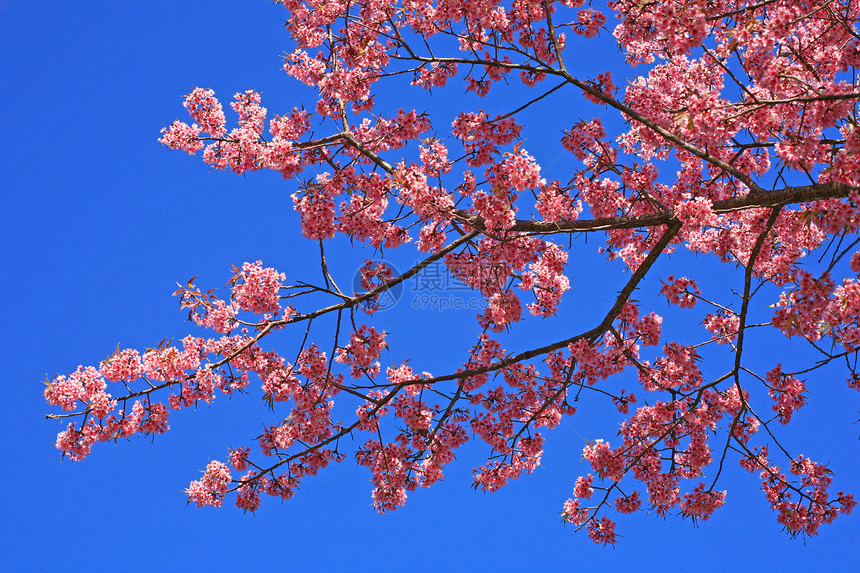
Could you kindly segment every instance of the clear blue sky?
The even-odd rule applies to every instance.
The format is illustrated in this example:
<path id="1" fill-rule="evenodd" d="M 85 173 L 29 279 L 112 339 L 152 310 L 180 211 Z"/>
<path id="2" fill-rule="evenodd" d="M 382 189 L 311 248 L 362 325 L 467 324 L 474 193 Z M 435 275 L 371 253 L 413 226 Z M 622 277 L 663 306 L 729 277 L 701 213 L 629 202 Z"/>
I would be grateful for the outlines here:
<path id="1" fill-rule="evenodd" d="M 212 87 L 223 97 L 252 88 L 262 92 L 271 114 L 314 102 L 278 69 L 288 38 L 282 27 L 283 9 L 266 1 L 49 2 L 34 0 L 0 0 L 0 64 L 4 89 L 0 91 L 0 213 L 2 224 L 4 398 L 0 402 L 5 470 L 0 528 L 0 570 L 219 570 L 277 568 L 292 570 L 564 570 L 609 571 L 688 570 L 848 570 L 858 554 L 858 516 L 841 517 L 816 538 L 792 540 L 783 534 L 756 487 L 756 478 L 729 464 L 727 505 L 698 528 L 678 518 L 663 520 L 646 512 L 619 519 L 617 548 L 601 548 L 559 523 L 559 513 L 577 475 L 588 470 L 579 460 L 583 439 L 615 436 L 599 409 L 582 412 L 548 436 L 543 468 L 490 496 L 471 490 L 471 468 L 482 463 L 483 447 L 464 448 L 440 485 L 413 493 L 405 508 L 381 517 L 371 509 L 369 474 L 349 460 L 305 482 L 294 499 L 284 504 L 267 498 L 256 515 L 244 515 L 231 504 L 219 510 L 187 508 L 182 491 L 211 457 L 224 459 L 225 447 L 250 444 L 266 416 L 256 393 L 225 399 L 174 416 L 170 433 L 156 439 L 98 446 L 84 463 L 61 462 L 53 443 L 60 424 L 44 420 L 43 379 L 103 360 L 116 346 L 145 348 L 192 331 L 171 294 L 177 282 L 198 274 L 201 287 L 222 287 L 232 264 L 259 259 L 286 272 L 313 263 L 313 244 L 302 242 L 289 196 L 295 187 L 270 174 L 234 175 L 211 171 L 197 159 L 163 149 L 156 141 L 160 128 L 184 116 L 180 97 L 196 86 Z M 786 439 L 797 451 L 829 463 L 837 477 L 836 488 L 860 492 L 858 399 L 839 379 L 823 371 L 809 383 L 812 401 Z M 434 313 L 415 359 L 431 366 L 465 338 L 455 325 L 471 321 L 472 311 Z M 608 264 L 590 254 L 575 255 L 588 267 L 573 280 L 585 289 L 590 281 L 580 278 Z M 405 341 L 410 331 L 402 313 L 386 318 Z M 341 276 L 351 276 L 352 255 L 344 253 Z M 609 296 L 619 288 L 617 281 L 605 287 Z"/>

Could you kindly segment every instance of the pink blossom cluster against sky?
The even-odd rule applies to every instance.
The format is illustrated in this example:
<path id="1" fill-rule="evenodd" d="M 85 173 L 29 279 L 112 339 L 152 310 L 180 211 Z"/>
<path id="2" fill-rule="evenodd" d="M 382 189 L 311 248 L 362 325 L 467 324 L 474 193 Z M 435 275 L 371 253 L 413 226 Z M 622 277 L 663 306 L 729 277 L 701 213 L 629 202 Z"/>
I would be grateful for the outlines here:
<path id="1" fill-rule="evenodd" d="M 0 92 L 4 137 L 0 139 L 0 201 L 4 299 L 5 396 L 2 402 L 7 474 L 1 521 L 0 570 L 210 569 L 389 570 L 693 570 L 846 570 L 854 565 L 858 544 L 857 515 L 842 517 L 816 537 L 792 541 L 780 531 L 753 475 L 734 466 L 726 479 L 749 486 L 732 489 L 727 497 L 692 491 L 689 505 L 701 518 L 722 507 L 697 528 L 690 521 L 639 512 L 625 517 L 623 543 L 606 550 L 559 522 L 561 507 L 576 520 L 578 500 L 591 496 L 590 470 L 607 448 L 600 437 L 622 440 L 600 409 L 586 408 L 548 434 L 540 467 L 492 494 L 471 490 L 471 470 L 484 452 L 467 445 L 456 452 L 463 463 L 447 467 L 444 481 L 411 495 L 406 506 L 380 517 L 372 506 L 399 500 L 371 499 L 371 472 L 349 460 L 304 483 L 287 503 L 266 503 L 252 516 L 229 506 L 216 511 L 186 506 L 185 486 L 206 467 L 205 486 L 218 489 L 224 469 L 215 462 L 231 446 L 230 464 L 240 470 L 248 453 L 240 446 L 263 431 L 260 399 L 238 393 L 172 414 L 170 434 L 94 449 L 85 463 L 59 462 L 55 422 L 46 422 L 42 380 L 82 364 L 98 364 L 115 348 L 152 348 L 166 337 L 180 340 L 195 328 L 170 294 L 195 274 L 199 283 L 221 287 L 233 263 L 247 275 L 234 302 L 206 315 L 204 326 L 227 331 L 238 310 L 274 312 L 278 304 L 265 286 L 280 278 L 271 271 L 318 265 L 317 254 L 303 237 L 332 235 L 325 212 L 300 220 L 293 207 L 293 182 L 273 173 L 240 176 L 215 170 L 157 143 L 161 128 L 190 113 L 203 133 L 217 134 L 223 122 L 208 93 L 199 92 L 183 110 L 183 95 L 202 85 L 220 94 L 249 94 L 229 115 L 255 109 L 257 92 L 282 115 L 276 127 L 285 141 L 307 127 L 300 105 L 313 106 L 314 94 L 282 73 L 283 54 L 291 52 L 279 7 L 263 0 L 60 3 L 10 0 L 0 2 L 0 60 L 6 88 Z M 860 493 L 860 441 L 856 395 L 841 383 L 802 391 L 803 382 L 773 370 L 768 375 L 790 443 L 828 466 L 841 480 L 839 488 Z M 421 314 L 422 364 L 443 363 L 444 355 L 475 339 L 474 310 L 434 309 Z M 585 122 L 565 135 L 555 116 L 567 106 L 561 96 L 525 119 L 536 129 L 554 133 L 567 149 L 581 149 L 583 133 L 604 128 Z M 595 252 L 572 277 L 585 297 L 578 312 L 590 319 L 613 294 L 586 277 L 611 265 Z M 371 367 L 388 344 L 382 331 L 366 331 L 335 359 L 358 371 Z M 567 254 L 550 252 L 522 280 L 567 289 L 557 271 Z M 485 293 L 495 297 L 485 323 L 500 327 L 523 310 L 502 293 Z M 617 85 L 628 83 L 620 53 L 586 53 L 596 72 L 609 68 Z M 404 297 L 384 314 L 388 332 L 416 331 Z M 85 369 L 67 377 L 72 392 L 99 401 L 99 378 Z M 525 151 L 507 159 L 521 189 L 538 176 Z M 422 164 L 443 174 L 449 168 L 443 148 L 429 142 L 419 151 Z M 698 288 L 679 279 L 665 286 L 664 297 L 681 308 L 690 302 L 684 292 Z M 348 285 L 367 257 L 344 250 L 339 276 Z M 457 101 L 424 95 L 427 113 L 457 116 Z M 396 229 L 370 228 L 357 221 L 372 244 L 397 245 Z M 556 216 L 577 211 L 549 191 L 536 208 Z M 107 379 L 124 379 L 139 362 L 131 354 L 113 362 Z M 426 417 L 419 404 L 403 400 L 401 417 L 419 429 Z M 481 197 L 489 226 L 505 227 L 508 213 Z M 290 174 L 289 150 L 273 145 L 267 151 L 284 175 Z M 715 315 L 705 325 L 718 339 L 733 331 L 726 317 Z M 685 222 L 709 216 L 709 208 L 694 201 L 685 205 Z M 566 157 L 540 157 L 545 172 L 563 174 Z M 584 12 L 578 25 L 585 36 L 597 32 L 600 18 Z M 430 227 L 418 237 L 421 250 L 439 249 L 439 238 Z M 632 512 L 643 502 L 633 495 L 616 503 L 619 512 Z M 534 314 L 553 313 L 556 299 L 532 302 Z M 629 317 L 645 335 L 657 328 L 647 316 Z M 421 81 L 437 86 L 451 70 L 439 67 Z M 816 477 L 821 469 L 801 463 L 785 470 Z M 416 185 L 413 202 L 417 211 L 431 199 Z M 455 129 L 467 135 L 472 117 L 464 113 Z M 317 355 L 310 348 L 304 361 L 311 377 Z M 607 531 L 594 524 L 588 535 L 599 540 Z M 529 139 L 529 153 L 541 154 L 540 140 Z M 381 93 L 377 99 L 397 103 L 398 93 Z M 420 116 L 401 119 L 420 132 Z M 707 259 L 686 255 L 690 265 L 707 265 Z M 213 379 L 196 387 L 216 389 L 220 381 Z M 372 282 L 375 270 L 368 268 L 360 277 Z M 253 130 L 257 117 L 239 117 Z M 840 312 L 834 309 L 808 307 L 807 312 Z M 502 114 L 510 102 L 491 103 Z M 676 309 L 666 304 L 665 321 Z M 272 443 L 291 437 L 270 435 Z"/>

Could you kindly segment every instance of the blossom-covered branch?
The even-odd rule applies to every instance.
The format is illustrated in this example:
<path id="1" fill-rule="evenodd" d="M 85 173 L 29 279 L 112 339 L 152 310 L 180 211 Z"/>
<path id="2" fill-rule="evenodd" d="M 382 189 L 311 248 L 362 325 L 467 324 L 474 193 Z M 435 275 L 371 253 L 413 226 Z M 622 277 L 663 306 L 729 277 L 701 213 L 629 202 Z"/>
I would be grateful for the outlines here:
<path id="1" fill-rule="evenodd" d="M 858 128 L 860 41 L 857 2 L 821 0 L 610 2 L 607 12 L 581 0 L 306 2 L 283 0 L 290 40 L 283 71 L 317 92 L 316 104 L 270 117 L 259 92 L 238 92 L 230 105 L 238 121 L 232 128 L 214 91 L 196 87 L 183 102 L 192 122 L 177 120 L 161 132 L 162 145 L 201 156 L 208 166 L 241 174 L 272 169 L 289 182 L 297 223 L 320 259 L 321 284 L 301 269 L 280 272 L 257 261 L 235 268 L 226 293 L 202 291 L 190 280 L 175 292 L 193 324 L 209 332 L 146 350 L 120 349 L 102 363 L 49 379 L 44 397 L 69 423 L 56 442 L 63 455 L 83 460 L 96 443 L 168 431 L 170 411 L 256 386 L 276 417 L 250 447 L 229 449 L 226 462 L 212 460 L 186 491 L 196 505 L 220 506 L 229 493 L 243 510 L 257 510 L 264 495 L 290 499 L 303 479 L 349 457 L 370 470 L 374 508 L 387 512 L 404 504 L 409 492 L 438 483 L 459 447 L 472 439 L 488 445 L 487 461 L 474 467 L 473 486 L 491 492 L 539 466 L 547 433 L 577 411 L 582 394 L 606 401 L 619 413 L 619 441 L 590 440 L 582 449 L 592 473 L 572 479 L 573 496 L 562 504 L 562 517 L 602 545 L 616 543 L 615 517 L 648 506 L 653 512 L 706 521 L 730 495 L 717 487 L 729 460 L 758 475 L 763 494 L 790 535 L 810 534 L 856 506 L 851 493 L 830 493 L 831 471 L 782 442 L 776 422 L 789 425 L 821 386 L 818 369 L 844 361 L 846 384 L 859 390 L 860 310 L 860 136 Z M 436 374 L 420 370 L 421 353 L 388 335 L 379 323 L 386 298 L 435 263 L 481 298 L 477 337 Z M 602 279 L 611 297 L 599 323 L 571 328 L 568 309 L 588 304 L 573 281 L 584 271 L 576 258 L 596 232 L 606 239 L 598 248 L 627 275 Z M 750 367 L 753 327 L 803 339 L 821 356 L 817 363 L 788 366 L 794 353 L 766 348 L 773 364 L 763 374 Z M 416 252 L 420 260 L 401 274 L 381 260 L 367 259 L 356 272 L 352 290 L 342 288 L 345 270 L 335 245 L 338 235 L 378 253 Z M 680 248 L 708 256 L 743 285 L 734 293 L 705 285 L 695 267 L 653 276 Z M 583 53 L 619 48 L 630 75 L 618 80 L 618 68 L 594 74 L 583 64 Z M 663 321 L 648 293 L 663 295 L 697 330 Z M 443 92 L 467 95 L 452 115 L 417 103 Z M 541 106 L 561 124 L 549 135 L 522 119 Z M 699 364 L 707 351 L 709 361 L 725 360 L 725 374 L 706 379 Z M 298 348 L 278 342 L 277 333 L 293 328 L 303 338 Z M 376 101 L 384 89 L 399 90 L 396 110 Z"/>

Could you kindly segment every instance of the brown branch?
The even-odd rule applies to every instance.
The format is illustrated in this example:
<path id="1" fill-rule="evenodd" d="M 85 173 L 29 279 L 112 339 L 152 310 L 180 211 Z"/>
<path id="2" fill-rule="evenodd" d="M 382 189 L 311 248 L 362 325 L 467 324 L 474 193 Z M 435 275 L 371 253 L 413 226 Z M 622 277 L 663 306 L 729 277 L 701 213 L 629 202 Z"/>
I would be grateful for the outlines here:
<path id="1" fill-rule="evenodd" d="M 769 208 L 826 199 L 847 197 L 853 187 L 832 183 L 783 188 L 776 191 L 760 191 L 713 202 L 713 212 L 719 215 L 754 208 L 764 207 Z M 518 220 L 510 230 L 516 232 L 527 232 L 539 234 L 604 231 L 620 229 L 645 228 L 668 224 L 675 216 L 674 210 L 665 210 L 660 212 L 634 216 L 624 216 L 587 220 L 561 221 L 546 221 Z M 458 210 L 454 212 L 461 221 L 474 229 L 485 230 L 485 225 L 483 219 L 466 211 Z"/>

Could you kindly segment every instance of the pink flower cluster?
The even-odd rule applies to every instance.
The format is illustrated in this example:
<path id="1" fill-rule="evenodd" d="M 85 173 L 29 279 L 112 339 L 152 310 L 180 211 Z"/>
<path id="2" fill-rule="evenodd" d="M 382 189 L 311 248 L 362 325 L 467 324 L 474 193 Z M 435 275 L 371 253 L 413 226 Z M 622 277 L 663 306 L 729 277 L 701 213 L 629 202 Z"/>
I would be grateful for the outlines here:
<path id="1" fill-rule="evenodd" d="M 194 503 L 199 507 L 206 506 L 221 507 L 225 494 L 231 482 L 231 475 L 229 469 L 226 465 L 221 462 L 213 460 L 209 462 L 204 472 L 203 479 L 192 481 L 186 491 L 190 502 Z"/>
<path id="2" fill-rule="evenodd" d="M 766 380 L 770 388 L 769 395 L 774 401 L 773 409 L 777 414 L 780 422 L 786 424 L 790 422 L 793 414 L 806 404 L 806 398 L 804 394 L 806 390 L 805 383 L 794 376 L 782 373 L 782 365 L 779 364 L 767 373 Z"/>
<path id="3" fill-rule="evenodd" d="M 458 69 L 456 63 L 449 62 L 443 63 L 435 63 L 428 66 L 421 66 L 417 72 L 415 80 L 413 80 L 412 85 L 421 86 L 426 89 L 430 89 L 434 87 L 444 87 L 448 80 L 452 77 L 456 76 Z"/>
<path id="4" fill-rule="evenodd" d="M 183 106 L 188 110 L 189 114 L 200 127 L 200 132 L 211 135 L 213 137 L 221 137 L 226 131 L 226 121 L 221 104 L 214 96 L 214 91 L 210 89 L 196 88 L 186 96 Z"/>
<path id="5" fill-rule="evenodd" d="M 428 176 L 433 176 L 438 177 L 451 171 L 451 165 L 448 159 L 448 150 L 446 146 L 439 141 L 435 139 L 420 147 L 420 158 L 424 166 L 425 171 Z"/>
<path id="6" fill-rule="evenodd" d="M 712 339 L 719 344 L 726 344 L 736 340 L 740 327 L 740 318 L 737 314 L 723 312 L 719 314 L 714 314 L 708 313 L 703 323 L 706 329 L 712 333 Z"/>
<path id="7" fill-rule="evenodd" d="M 557 181 L 554 181 L 542 186 L 535 208 L 544 220 L 549 221 L 572 221 L 577 219 L 582 210 L 582 201 L 573 199 L 567 191 L 561 188 Z"/>
<path id="8" fill-rule="evenodd" d="M 492 119 L 484 112 L 473 113 L 469 112 L 463 112 L 457 116 L 452 125 L 452 134 L 462 141 L 467 154 L 467 164 L 474 167 L 493 163 L 492 155 L 499 145 L 507 145 L 518 137 L 522 129 L 511 117 L 505 118 L 497 117 Z"/>
<path id="9" fill-rule="evenodd" d="M 413 164 L 409 166 L 399 164 L 394 174 L 400 188 L 399 201 L 404 205 L 409 207 L 420 219 L 429 221 L 444 222 L 448 221 L 448 212 L 453 206 L 453 198 L 440 187 L 433 186 L 428 183 L 428 177 L 423 168 Z"/>
<path id="10" fill-rule="evenodd" d="M 596 36 L 603 25 L 606 21 L 606 17 L 603 13 L 591 8 L 578 11 L 577 19 L 573 26 L 574 32 L 587 38 L 591 38 Z"/>
<path id="11" fill-rule="evenodd" d="M 670 304 L 674 304 L 684 308 L 691 308 L 696 305 L 697 298 L 701 293 L 695 280 L 689 279 L 686 277 L 675 278 L 674 275 L 669 275 L 666 279 L 661 288 L 661 292 L 667 299 Z"/>
<path id="12" fill-rule="evenodd" d="M 482 315 L 479 316 L 479 323 L 485 328 L 489 328 L 495 332 L 501 332 L 515 323 L 520 321 L 522 316 L 522 306 L 519 298 L 515 293 L 508 291 L 502 291 L 491 295 L 487 301 L 487 307 Z"/>
<path id="13" fill-rule="evenodd" d="M 711 200 L 703 197 L 697 197 L 677 205 L 675 211 L 678 218 L 687 226 L 698 229 L 713 225 L 717 222 L 717 217 L 713 212 Z"/>
<path id="14" fill-rule="evenodd" d="M 96 404 L 109 404 L 111 396 L 105 393 L 106 383 L 101 372 L 92 367 L 79 366 L 77 371 L 67 376 L 60 375 L 48 384 L 44 394 L 48 404 L 59 406 L 67 411 L 73 411 L 77 406 L 77 402 Z M 135 366 L 133 362 L 137 355 L 136 351 L 130 364 L 120 356 L 120 363 L 119 368 L 114 367 L 109 359 L 106 371 L 111 375 L 120 377 L 116 379 L 121 380 L 124 373 L 134 371 Z"/>
<path id="15" fill-rule="evenodd" d="M 544 437 L 536 432 L 533 436 L 519 439 L 515 450 L 511 452 L 507 462 L 493 461 L 475 470 L 474 477 L 474 486 L 483 490 L 493 492 L 506 485 L 509 480 L 519 478 L 523 472 L 532 473 L 540 464 L 543 451 Z"/>
<path id="16" fill-rule="evenodd" d="M 182 150 L 192 154 L 205 148 L 202 159 L 216 169 L 230 169 L 239 174 L 266 168 L 280 172 L 287 179 L 303 171 L 305 161 L 294 147 L 295 141 L 309 130 L 308 113 L 295 109 L 288 116 L 276 116 L 270 123 L 270 129 L 273 139 L 267 143 L 262 137 L 265 120 L 266 110 L 261 104 L 260 94 L 251 90 L 235 94 L 231 107 L 237 113 L 239 127 L 228 132 L 222 106 L 211 89 L 195 88 L 186 98 L 183 104 L 196 122 L 190 126 L 178 120 L 169 127 L 161 130 L 163 136 L 158 140 L 169 148 Z M 203 141 L 215 139 L 207 145 Z"/>
<path id="17" fill-rule="evenodd" d="M 386 332 L 377 332 L 374 328 L 362 325 L 357 332 L 353 332 L 350 336 L 350 343 L 341 349 L 335 360 L 350 366 L 352 378 L 360 378 L 363 374 L 372 379 L 378 375 L 380 368 L 378 360 L 383 349 L 387 348 L 388 344 L 385 339 Z"/>
<path id="18" fill-rule="evenodd" d="M 584 160 L 589 156 L 595 154 L 600 154 L 605 147 L 601 141 L 606 136 L 603 124 L 596 118 L 591 120 L 578 122 L 570 129 L 565 131 L 560 143 L 565 149 L 569 151 L 580 160 Z"/>
<path id="19" fill-rule="evenodd" d="M 328 173 L 317 175 L 316 183 L 299 192 L 293 194 L 292 199 L 295 205 L 295 210 L 301 214 L 301 226 L 303 235 L 308 239 L 319 240 L 328 239 L 334 236 L 336 232 L 334 198 L 342 192 L 343 179 L 332 179 Z"/>
<path id="20" fill-rule="evenodd" d="M 485 174 L 492 189 L 514 190 L 519 192 L 539 187 L 546 182 L 540 178 L 540 167 L 532 156 L 524 149 L 520 149 L 514 154 L 507 154 L 503 160 L 495 163 L 486 169 Z"/>
<path id="21" fill-rule="evenodd" d="M 797 274 L 797 286 L 782 293 L 771 323 L 788 336 L 800 335 L 809 340 L 816 341 L 828 336 L 850 353 L 860 347 L 860 327 L 857 322 L 860 318 L 860 281 L 852 278 L 845 278 L 841 286 L 836 287 L 828 272 L 816 280 L 808 271 L 800 270 Z"/>
<path id="22" fill-rule="evenodd" d="M 239 309 L 232 304 L 228 304 L 222 300 L 217 300 L 208 305 L 202 305 L 205 309 L 204 313 L 193 312 L 191 315 L 193 321 L 199 326 L 212 329 L 220 333 L 227 334 L 239 325 L 235 319 Z M 199 305 L 193 308 L 199 308 Z"/>
<path id="23" fill-rule="evenodd" d="M 570 287 L 569 279 L 565 276 L 564 271 L 568 256 L 566 251 L 554 243 L 548 243 L 538 259 L 530 265 L 530 270 L 524 273 L 520 287 L 525 290 L 531 290 L 538 301 L 527 306 L 532 315 L 547 317 L 555 314 L 562 296 Z"/>
<path id="24" fill-rule="evenodd" d="M 726 492 L 722 491 L 705 490 L 705 485 L 701 483 L 692 491 L 684 495 L 681 502 L 681 514 L 685 517 L 704 520 L 709 519 L 716 510 L 723 506 L 725 502 Z"/>
<path id="25" fill-rule="evenodd" d="M 281 308 L 279 301 L 279 293 L 286 276 L 272 268 L 262 268 L 262 260 L 255 263 L 244 263 L 241 271 L 235 275 L 231 281 L 233 285 L 232 292 L 233 304 L 239 309 L 259 314 L 270 313 L 278 313 Z"/>
<path id="26" fill-rule="evenodd" d="M 855 496 L 839 491 L 835 500 L 830 501 L 827 491 L 832 482 L 831 472 L 824 466 L 801 456 L 790 462 L 790 473 L 799 478 L 799 484 L 792 485 L 779 467 L 769 462 L 767 447 L 762 447 L 756 454 L 751 453 L 741 460 L 741 465 L 750 472 L 758 471 L 762 482 L 762 489 L 768 502 L 778 515 L 777 519 L 793 535 L 801 533 L 815 536 L 821 524 L 830 523 L 840 514 L 849 514 L 856 506 Z"/>
<path id="27" fill-rule="evenodd" d="M 169 148 L 184 151 L 192 155 L 203 148 L 204 144 L 199 140 L 200 130 L 196 124 L 190 126 L 176 119 L 168 128 L 162 128 L 161 132 L 163 135 L 158 141 Z"/>

